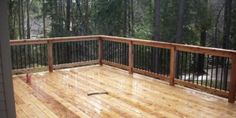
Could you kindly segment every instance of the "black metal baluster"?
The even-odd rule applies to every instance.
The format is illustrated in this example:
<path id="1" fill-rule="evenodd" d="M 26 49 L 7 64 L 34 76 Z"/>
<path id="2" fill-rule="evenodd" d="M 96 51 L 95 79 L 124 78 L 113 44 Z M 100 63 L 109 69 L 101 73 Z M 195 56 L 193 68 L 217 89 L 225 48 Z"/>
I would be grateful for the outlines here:
<path id="1" fill-rule="evenodd" d="M 191 82 L 191 78 L 192 80 L 191 76 L 192 72 L 191 68 L 191 64 L 192 54 L 191 53 L 187 53 L 188 60 L 187 58 L 188 62 L 188 75 L 189 77 L 188 82 Z"/>
<path id="2" fill-rule="evenodd" d="M 186 78 L 187 74 L 187 52 L 183 52 L 184 57 L 183 55 L 184 63 L 184 67 L 183 65 L 184 69 L 184 74 L 183 72 L 184 76 L 184 81 L 185 81 L 188 79 Z"/>
<path id="3" fill-rule="evenodd" d="M 223 84 L 222 85 L 223 81 L 223 74 L 224 70 L 225 66 L 224 68 L 225 64 L 225 58 L 220 58 L 221 69 L 220 76 L 220 90 L 222 90 L 222 86 Z M 222 63 L 223 61 L 223 65 Z"/>
<path id="4" fill-rule="evenodd" d="M 209 58 L 209 55 L 207 55 L 206 67 L 207 73 L 206 71 L 207 75 L 206 73 L 206 79 L 205 86 L 208 86 L 208 75 L 209 69 L 208 64 L 209 66 L 209 60 L 208 62 Z"/>
<path id="5" fill-rule="evenodd" d="M 193 67 L 192 72 L 193 76 L 192 83 L 195 83 L 195 71 L 194 73 L 195 69 L 195 54 L 192 53 L 192 57 L 191 58 L 193 66 L 192 69 Z"/>
<path id="6" fill-rule="evenodd" d="M 216 69 L 215 78 L 216 76 L 215 81 L 215 88 L 218 88 L 218 66 L 219 60 L 218 59 L 220 58 L 216 57 Z"/>
<path id="7" fill-rule="evenodd" d="M 213 80 L 214 69 L 215 61 L 215 57 L 214 56 L 210 57 L 212 58 L 212 62 L 211 66 L 212 64 L 211 69 L 211 74 L 210 87 L 214 87 L 213 86 L 212 83 L 213 85 L 213 81 L 212 78 Z"/>
<path id="8" fill-rule="evenodd" d="M 12 60 L 11 59 L 12 65 L 12 69 L 15 69 L 15 61 L 14 50 L 14 46 L 11 46 L 10 50 L 11 48 L 11 58 Z"/>
<path id="9" fill-rule="evenodd" d="M 139 46 L 141 47 L 141 69 L 144 70 L 145 70 L 144 67 L 144 60 L 143 62 L 144 58 L 144 55 L 143 46 Z"/>
<path id="10" fill-rule="evenodd" d="M 204 73 L 202 73 L 201 78 L 201 86 L 203 83 L 203 78 L 204 80 L 203 76 L 204 78 Z M 205 54 L 203 57 L 203 64 L 204 66 L 205 64 Z M 203 66 L 203 71 L 206 72 L 204 71 L 205 67 Z"/>
<path id="11" fill-rule="evenodd" d="M 225 75 L 226 82 L 225 84 L 224 82 L 225 86 L 224 90 L 227 91 L 228 85 L 228 76 L 229 72 L 228 74 L 229 66 L 229 58 L 227 58 L 226 68 Z"/>

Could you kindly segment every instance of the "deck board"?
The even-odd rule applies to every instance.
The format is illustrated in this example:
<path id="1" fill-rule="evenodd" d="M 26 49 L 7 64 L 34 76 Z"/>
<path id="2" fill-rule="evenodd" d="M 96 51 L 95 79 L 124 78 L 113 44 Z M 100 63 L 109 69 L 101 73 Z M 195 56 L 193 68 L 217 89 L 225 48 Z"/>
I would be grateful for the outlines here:
<path id="1" fill-rule="evenodd" d="M 16 105 L 17 117 L 21 118 L 30 117 L 35 117 L 39 118 L 44 117 L 57 118 L 55 117 L 70 118 L 74 118 L 78 117 L 87 118 L 91 117 L 96 118 L 125 117 L 129 118 L 134 117 L 192 117 L 213 117 L 221 117 L 232 118 L 236 117 L 236 104 L 231 104 L 227 102 L 227 99 L 222 98 L 205 93 L 178 86 L 169 86 L 168 83 L 145 76 L 137 74 L 129 75 L 127 71 L 104 65 L 105 66 L 96 66 L 90 66 L 66 69 L 58 70 L 54 71 L 53 73 L 43 72 L 33 74 L 31 84 L 27 84 L 25 81 L 25 75 L 14 75 L 13 80 Z M 93 92 L 100 92 L 102 91 L 106 91 L 110 94 L 87 96 L 88 93 Z"/>

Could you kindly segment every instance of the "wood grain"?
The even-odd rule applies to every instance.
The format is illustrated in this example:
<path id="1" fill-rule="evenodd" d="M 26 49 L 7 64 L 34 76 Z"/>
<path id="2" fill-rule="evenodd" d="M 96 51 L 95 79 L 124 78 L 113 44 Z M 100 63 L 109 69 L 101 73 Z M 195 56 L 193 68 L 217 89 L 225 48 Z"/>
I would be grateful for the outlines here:
<path id="1" fill-rule="evenodd" d="M 169 86 L 168 82 L 164 82 L 153 78 L 134 73 L 133 75 L 128 74 L 127 71 L 105 65 L 101 66 L 95 65 L 96 66 L 91 66 L 72 68 L 68 69 L 56 70 L 52 73 L 46 72 L 35 73 L 32 77 L 32 84 L 25 83 L 25 75 L 18 75 L 13 77 L 16 105 L 17 117 L 21 118 L 42 117 L 48 118 L 49 117 L 60 117 L 64 118 L 75 117 L 81 117 L 85 118 L 92 117 L 101 117 L 105 118 L 116 117 L 148 117 L 152 118 L 161 117 L 173 117 L 177 118 L 186 117 L 196 118 L 203 117 L 213 118 L 218 117 L 236 117 L 236 104 L 228 104 L 226 99 L 178 86 Z M 102 94 L 90 96 L 86 94 L 96 92 L 99 91 L 105 91 L 110 94 Z"/>
<path id="2" fill-rule="evenodd" d="M 235 102 L 236 88 L 236 73 L 235 75 L 236 69 L 236 56 L 234 56 L 232 60 L 232 66 L 231 75 L 230 84 L 229 95 L 228 102 L 233 103 Z"/>

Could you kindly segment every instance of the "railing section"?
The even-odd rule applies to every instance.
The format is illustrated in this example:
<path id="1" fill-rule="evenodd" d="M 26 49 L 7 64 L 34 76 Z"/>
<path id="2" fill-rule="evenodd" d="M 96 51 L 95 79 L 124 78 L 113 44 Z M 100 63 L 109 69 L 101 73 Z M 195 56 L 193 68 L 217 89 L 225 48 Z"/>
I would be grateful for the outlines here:
<path id="1" fill-rule="evenodd" d="M 118 37 L 96 35 L 98 36 L 63 37 L 65 38 L 53 38 L 34 40 L 23 40 L 11 41 L 11 47 L 12 63 L 14 72 L 25 72 L 25 70 L 33 70 L 43 68 L 47 68 L 51 72 L 55 69 L 77 66 L 91 64 L 95 64 L 99 63 L 100 65 L 105 64 L 128 70 L 131 75 L 134 72 L 153 77 L 166 81 L 171 85 L 177 84 L 189 87 L 195 89 L 199 89 L 214 94 L 225 97 L 228 97 L 229 102 L 233 103 L 235 101 L 236 81 L 236 57 L 236 51 L 211 48 L 187 45 L 144 40 Z"/>

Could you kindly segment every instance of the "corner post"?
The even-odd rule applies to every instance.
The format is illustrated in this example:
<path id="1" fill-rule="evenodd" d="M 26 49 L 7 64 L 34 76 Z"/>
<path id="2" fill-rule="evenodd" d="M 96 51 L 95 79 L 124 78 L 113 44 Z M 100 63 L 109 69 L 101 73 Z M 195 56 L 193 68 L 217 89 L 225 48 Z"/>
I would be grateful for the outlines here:
<path id="1" fill-rule="evenodd" d="M 48 50 L 47 48 L 48 54 L 48 68 L 49 72 L 53 72 L 53 43 L 49 40 L 48 39 L 47 46 Z"/>
<path id="2" fill-rule="evenodd" d="M 176 48 L 174 47 L 171 48 L 170 57 L 170 71 L 169 84 L 172 86 L 174 86 L 175 82 L 174 82 L 176 70 Z"/>
<path id="3" fill-rule="evenodd" d="M 236 87 L 236 73 L 235 75 L 236 69 L 236 55 L 233 55 L 232 60 L 232 64 L 231 75 L 230 82 L 229 91 L 228 102 L 230 103 L 234 103 L 235 101 Z"/>
<path id="4" fill-rule="evenodd" d="M 128 67 L 129 71 L 128 69 L 129 73 L 129 74 L 133 74 L 133 65 L 134 61 L 133 63 L 134 58 L 133 60 L 134 55 L 133 57 L 134 53 L 133 55 L 133 43 L 131 40 L 129 43 L 129 69 Z"/>
<path id="5" fill-rule="evenodd" d="M 99 65 L 101 66 L 104 64 L 102 63 L 103 57 L 103 41 L 101 36 L 98 41 L 99 41 L 98 46 L 98 55 Z"/>

